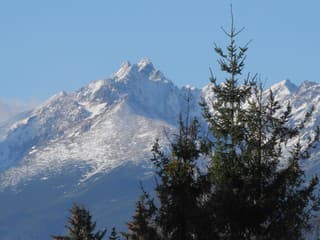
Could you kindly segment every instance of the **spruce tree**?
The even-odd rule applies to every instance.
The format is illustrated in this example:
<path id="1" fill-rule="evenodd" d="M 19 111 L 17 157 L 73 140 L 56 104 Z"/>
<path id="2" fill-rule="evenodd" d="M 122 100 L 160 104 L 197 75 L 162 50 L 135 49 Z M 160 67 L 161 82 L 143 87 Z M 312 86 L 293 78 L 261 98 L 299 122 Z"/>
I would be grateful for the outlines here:
<path id="1" fill-rule="evenodd" d="M 98 231 L 94 233 L 96 225 L 96 223 L 92 221 L 92 217 L 89 211 L 83 207 L 76 204 L 74 204 L 70 210 L 71 215 L 68 221 L 69 226 L 68 224 L 67 228 L 68 230 L 68 235 L 64 236 L 53 236 L 53 239 L 58 240 L 102 240 L 105 234 L 106 234 L 106 230 Z"/>
<path id="2" fill-rule="evenodd" d="M 291 114 L 291 107 L 289 103 L 285 109 L 281 108 L 271 91 L 267 100 L 263 96 L 262 90 L 255 76 L 241 79 L 246 58 L 247 46 L 241 47 L 237 46 L 235 39 L 242 30 L 238 31 L 234 27 L 232 15 L 231 31 L 225 31 L 230 41 L 225 51 L 216 45 L 215 50 L 220 57 L 219 62 L 222 71 L 227 75 L 225 81 L 219 84 L 213 75 L 211 79 L 214 98 L 210 103 L 203 102 L 202 105 L 204 118 L 208 121 L 214 140 L 212 144 L 212 159 L 208 174 L 208 186 L 207 199 L 204 205 L 208 215 L 207 219 L 211 229 L 216 229 L 210 239 L 226 239 L 230 240 L 253 239 L 303 239 L 303 233 L 310 229 L 310 222 L 314 212 L 319 206 L 319 198 L 315 193 L 318 180 L 316 176 L 306 181 L 300 162 L 308 156 L 307 152 L 312 143 L 305 147 L 301 146 L 299 140 L 299 131 L 303 126 L 303 122 L 295 126 L 290 126 Z M 287 141 L 297 139 L 294 147 L 287 146 Z"/>
<path id="3" fill-rule="evenodd" d="M 162 151 L 158 142 L 154 145 L 153 150 L 154 156 L 152 160 L 156 169 L 156 173 L 158 177 L 158 183 L 155 190 L 159 201 L 159 205 L 156 219 L 156 223 L 161 231 L 162 239 L 187 240 L 195 239 L 198 234 L 198 227 L 201 222 L 201 209 L 199 201 L 202 195 L 202 175 L 197 163 L 205 145 L 203 139 L 199 137 L 200 126 L 197 119 L 191 119 L 189 115 L 189 111 L 187 111 L 185 119 L 180 116 L 179 125 L 179 132 L 174 138 L 171 144 L 171 151 L 168 155 Z"/>
<path id="4" fill-rule="evenodd" d="M 124 237 L 129 240 L 152 240 L 161 239 L 158 235 L 157 230 L 155 224 L 155 220 L 156 208 L 153 201 L 150 197 L 148 193 L 142 188 L 142 193 L 139 199 L 136 204 L 135 214 L 133 216 L 131 221 L 127 223 L 128 233 L 123 233 Z"/>
<path id="5" fill-rule="evenodd" d="M 175 240 L 186 240 L 197 239 L 199 226 L 205 221 L 201 218 L 202 210 L 200 203 L 203 191 L 202 187 L 203 176 L 197 164 L 200 156 L 208 147 L 205 140 L 199 136 L 200 124 L 196 118 L 191 119 L 189 112 L 190 95 L 187 98 L 187 111 L 184 119 L 180 114 L 179 123 L 179 130 L 177 134 L 173 136 L 169 152 L 165 152 L 157 140 L 152 149 L 153 155 L 152 161 L 155 167 L 156 179 L 157 184 L 155 190 L 156 198 L 155 202 L 144 190 L 142 195 L 136 206 L 136 211 L 132 221 L 127 224 L 130 233 L 125 234 L 126 239 L 135 240 L 154 240 L 158 239 Z"/>

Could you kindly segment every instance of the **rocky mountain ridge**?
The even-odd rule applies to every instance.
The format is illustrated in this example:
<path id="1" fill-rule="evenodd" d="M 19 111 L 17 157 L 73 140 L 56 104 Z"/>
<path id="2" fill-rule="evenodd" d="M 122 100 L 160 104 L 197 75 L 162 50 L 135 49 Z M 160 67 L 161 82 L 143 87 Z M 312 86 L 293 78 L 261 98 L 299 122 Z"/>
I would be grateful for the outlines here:
<path id="1" fill-rule="evenodd" d="M 77 91 L 70 93 L 60 92 L 36 108 L 0 126 L 0 197 L 2 201 L 0 205 L 0 235 L 5 239 L 29 239 L 17 232 L 13 233 L 8 230 L 13 226 L 24 231 L 30 239 L 47 239 L 49 235 L 62 230 L 64 219 L 72 202 L 81 202 L 88 206 L 101 224 L 121 226 L 129 218 L 139 191 L 138 182 L 142 180 L 147 186 L 152 185 L 152 170 L 150 166 L 151 146 L 158 137 L 164 146 L 169 142 L 168 136 L 176 130 L 178 115 L 190 111 L 191 115 L 199 118 L 202 124 L 201 111 L 198 105 L 201 98 L 208 99 L 212 98 L 210 84 L 201 89 L 188 86 L 179 89 L 160 71 L 155 68 L 151 61 L 144 59 L 137 64 L 123 63 L 119 70 L 107 79 L 95 81 Z M 287 79 L 270 87 L 276 98 L 284 107 L 290 101 L 292 106 L 293 123 L 300 123 L 308 110 L 314 105 L 313 115 L 306 124 L 306 128 L 300 138 L 305 142 L 315 126 L 320 125 L 320 84 L 308 81 L 303 82 L 300 86 L 296 86 Z M 313 150 L 312 158 L 303 164 L 308 174 L 320 173 L 319 146 Z M 43 229 L 34 229 L 29 227 L 36 224 Z M 117 219 L 106 219 L 111 213 Z M 264 94 L 268 95 L 268 88 Z"/>

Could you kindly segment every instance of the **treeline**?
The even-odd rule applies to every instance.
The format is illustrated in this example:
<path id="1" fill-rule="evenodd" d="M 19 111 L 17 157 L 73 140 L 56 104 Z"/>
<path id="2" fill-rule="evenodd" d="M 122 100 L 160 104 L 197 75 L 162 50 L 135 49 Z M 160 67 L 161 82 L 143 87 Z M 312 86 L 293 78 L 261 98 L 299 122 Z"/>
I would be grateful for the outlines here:
<path id="1" fill-rule="evenodd" d="M 165 153 L 157 140 L 152 149 L 153 156 L 152 160 L 157 178 L 155 189 L 155 196 L 149 195 L 142 187 L 142 194 L 138 201 L 131 221 L 127 223 L 127 232 L 119 233 L 113 228 L 108 239 L 149 240 L 292 240 L 304 239 L 304 234 L 311 229 L 311 221 L 319 207 L 320 199 L 316 192 L 318 181 L 316 176 L 307 181 L 300 162 L 310 157 L 307 151 L 319 141 L 320 132 L 318 127 L 306 146 L 300 146 L 299 133 L 312 114 L 313 107 L 307 113 L 304 120 L 295 126 L 292 125 L 290 103 L 286 104 L 277 102 L 271 90 L 268 97 L 263 95 L 259 79 L 249 74 L 244 77 L 243 73 L 248 46 L 237 46 L 235 39 L 240 32 L 235 29 L 232 18 L 231 30 L 225 32 L 230 41 L 225 50 L 215 45 L 215 51 L 218 55 L 221 71 L 225 73 L 225 81 L 218 82 L 212 73 L 211 80 L 214 99 L 201 102 L 202 113 L 209 126 L 210 137 L 202 137 L 198 120 L 191 118 L 189 112 L 179 118 L 179 130 L 172 140 L 170 153 Z M 88 210 L 75 204 L 71 210 L 67 236 L 54 236 L 53 239 L 92 240 L 100 240 L 107 237 L 105 230 L 95 232 L 95 225 Z M 209 158 L 210 160 L 206 168 L 200 168 L 201 162 Z M 289 141 L 296 144 L 288 146 Z"/>

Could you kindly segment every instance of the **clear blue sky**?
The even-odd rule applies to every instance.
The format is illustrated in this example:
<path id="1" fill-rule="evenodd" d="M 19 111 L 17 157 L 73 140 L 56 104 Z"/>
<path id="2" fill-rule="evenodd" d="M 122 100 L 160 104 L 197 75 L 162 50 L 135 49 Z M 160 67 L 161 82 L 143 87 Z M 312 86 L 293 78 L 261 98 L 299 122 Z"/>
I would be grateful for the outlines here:
<path id="1" fill-rule="evenodd" d="M 142 58 L 147 57 L 172 80 L 179 86 L 190 84 L 201 87 L 208 83 L 209 67 L 217 71 L 216 57 L 213 51 L 213 42 L 224 46 L 226 38 L 220 30 L 221 26 L 229 27 L 229 6 L 232 1 L 237 25 L 246 29 L 239 39 L 242 44 L 253 39 L 248 53 L 247 70 L 254 73 L 259 73 L 268 85 L 287 78 L 298 84 L 304 80 L 319 81 L 318 70 L 320 66 L 320 0 L 295 1 L 289 0 L 270 0 L 266 1 L 248 0 L 235 1 L 219 0 L 106 0 L 27 0 L 2 0 L 0 4 L 0 98 L 10 98 L 27 99 L 32 98 L 45 99 L 62 90 L 72 91 L 84 86 L 92 80 L 105 78 L 115 71 L 123 61 L 137 62 Z"/>

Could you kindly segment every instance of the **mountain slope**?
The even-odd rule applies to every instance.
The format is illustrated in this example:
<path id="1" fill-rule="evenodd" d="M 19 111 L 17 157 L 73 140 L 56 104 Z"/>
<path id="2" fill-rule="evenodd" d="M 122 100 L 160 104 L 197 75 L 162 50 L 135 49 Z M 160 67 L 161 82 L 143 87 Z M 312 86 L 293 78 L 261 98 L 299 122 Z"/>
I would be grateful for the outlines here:
<path id="1" fill-rule="evenodd" d="M 178 113 L 186 110 L 186 95 L 192 96 L 191 111 L 197 114 L 197 103 L 200 99 L 200 90 L 184 88 L 180 90 L 159 71 L 155 69 L 151 62 L 147 60 L 143 60 L 137 64 L 125 63 L 110 79 L 95 81 L 76 92 L 68 94 L 63 92 L 56 95 L 34 110 L 25 118 L 11 125 L 4 140 L 0 144 L 0 168 L 2 172 L 0 178 L 2 188 L 14 186 L 31 178 L 44 178 L 71 167 L 87 170 L 80 179 L 80 182 L 100 172 L 104 172 L 128 162 L 140 162 L 150 158 L 150 150 L 154 140 L 164 135 L 165 131 L 173 131 L 178 118 Z"/>
<path id="2" fill-rule="evenodd" d="M 24 112 L 28 111 L 33 108 L 38 104 L 36 101 L 27 101 L 21 102 L 23 101 L 8 100 L 0 99 L 0 124 L 3 124 L 10 119 L 14 118 L 15 116 Z"/>

